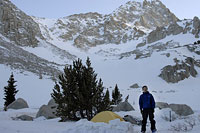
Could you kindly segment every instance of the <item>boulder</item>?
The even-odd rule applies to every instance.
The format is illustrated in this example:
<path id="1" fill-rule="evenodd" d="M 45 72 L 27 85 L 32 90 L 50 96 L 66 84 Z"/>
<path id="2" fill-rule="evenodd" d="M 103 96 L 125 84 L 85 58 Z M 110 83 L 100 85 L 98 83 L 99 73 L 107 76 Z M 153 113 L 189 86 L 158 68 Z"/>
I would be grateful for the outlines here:
<path id="1" fill-rule="evenodd" d="M 19 98 L 13 102 L 9 105 L 8 105 L 7 109 L 18 109 L 29 108 L 29 107 L 27 103 L 24 99 L 20 98 Z"/>
<path id="2" fill-rule="evenodd" d="M 48 102 L 48 106 L 57 106 L 57 104 L 56 104 L 54 99 L 52 99 Z"/>
<path id="3" fill-rule="evenodd" d="M 192 108 L 187 105 L 183 104 L 171 104 L 170 103 L 169 108 L 173 109 L 171 110 L 173 111 L 177 114 L 181 116 L 187 116 L 195 113 L 192 111 L 194 110 L 190 109 Z"/>
<path id="4" fill-rule="evenodd" d="M 120 103 L 115 107 L 114 107 L 112 111 L 114 112 L 125 111 L 133 111 L 134 109 L 131 105 L 130 103 L 125 101 L 126 102 L 122 102 Z"/>
<path id="5" fill-rule="evenodd" d="M 13 119 L 16 120 L 29 121 L 33 121 L 33 117 L 26 115 L 23 115 L 19 116 Z"/>
<path id="6" fill-rule="evenodd" d="M 134 117 L 130 115 L 126 115 L 126 117 L 125 115 L 123 119 L 127 122 L 131 122 L 129 123 L 136 125 L 141 125 L 142 124 L 142 120 L 140 120 L 136 118 L 134 118 Z"/>
<path id="7" fill-rule="evenodd" d="M 56 110 L 57 109 L 47 105 L 42 105 L 37 113 L 36 118 L 41 117 L 39 116 L 43 116 L 47 119 L 52 119 L 57 117 L 54 113 Z"/>
<path id="8" fill-rule="evenodd" d="M 131 84 L 130 88 L 139 88 L 140 86 L 136 83 L 132 85 Z"/>
<path id="9" fill-rule="evenodd" d="M 168 103 L 162 102 L 156 102 L 156 107 L 160 109 L 169 108 L 169 107 Z"/>

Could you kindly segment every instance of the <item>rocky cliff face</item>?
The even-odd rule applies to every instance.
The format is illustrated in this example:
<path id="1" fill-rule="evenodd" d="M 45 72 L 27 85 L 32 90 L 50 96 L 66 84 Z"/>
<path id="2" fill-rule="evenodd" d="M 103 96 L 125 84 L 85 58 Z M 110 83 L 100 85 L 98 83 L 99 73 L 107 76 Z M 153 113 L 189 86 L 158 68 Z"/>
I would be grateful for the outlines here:
<path id="1" fill-rule="evenodd" d="M 115 18 L 122 22 L 128 23 L 134 26 L 140 26 L 144 27 L 148 29 L 153 29 L 157 27 L 161 27 L 164 26 L 177 22 L 178 18 L 172 13 L 170 11 L 166 6 L 162 4 L 162 2 L 158 0 L 154 0 L 150 1 L 144 0 L 143 2 L 139 2 L 131 1 L 120 7 L 115 11 L 113 12 L 112 16 L 117 17 Z"/>
<path id="2" fill-rule="evenodd" d="M 38 38 L 43 39 L 40 29 L 37 23 L 35 23 L 33 19 L 20 10 L 8 0 L 0 0 L 0 33 L 11 40 L 12 41 L 13 41 L 17 44 L 23 46 L 30 46 L 34 47 L 38 45 Z"/>
<path id="3" fill-rule="evenodd" d="M 162 27 L 174 23 L 178 20 L 174 14 L 169 11 L 159 0 L 154 0 L 150 2 L 149 1 L 139 2 L 131 1 L 122 6 L 117 9 L 112 13 L 107 15 L 102 15 L 97 13 L 93 13 L 79 14 L 73 15 L 59 19 L 52 22 L 51 26 L 46 25 L 46 26 L 42 24 L 43 19 L 37 18 L 33 19 L 38 22 L 43 30 L 43 34 L 46 38 L 50 40 L 53 38 L 52 35 L 58 39 L 62 39 L 64 41 L 72 41 L 75 46 L 82 48 L 91 47 L 102 44 L 107 44 L 111 43 L 118 44 L 125 43 L 132 40 L 137 40 L 141 37 L 143 37 L 148 33 L 153 30 L 157 27 Z"/>
<path id="4" fill-rule="evenodd" d="M 186 79 L 184 78 L 189 78 L 190 76 L 194 77 L 198 74 L 195 68 L 195 66 L 198 66 L 198 62 L 200 61 L 197 61 L 190 57 L 187 57 L 185 61 L 180 62 L 180 61 L 175 59 L 176 65 L 172 66 L 171 65 L 165 66 L 162 70 L 161 74 L 159 76 L 164 80 L 169 83 L 176 83 L 180 81 Z"/>

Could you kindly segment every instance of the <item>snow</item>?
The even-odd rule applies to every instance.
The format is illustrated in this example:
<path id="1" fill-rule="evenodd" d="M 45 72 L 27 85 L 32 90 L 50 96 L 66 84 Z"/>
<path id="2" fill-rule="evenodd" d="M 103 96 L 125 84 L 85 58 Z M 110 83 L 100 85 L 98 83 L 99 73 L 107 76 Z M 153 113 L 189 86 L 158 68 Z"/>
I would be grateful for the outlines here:
<path id="1" fill-rule="evenodd" d="M 191 77 L 175 84 L 165 82 L 158 76 L 160 73 L 162 68 L 168 65 L 175 65 L 174 58 L 182 61 L 187 57 L 192 57 L 195 59 L 200 59 L 200 55 L 191 52 L 184 46 L 199 40 L 189 33 L 172 36 L 172 35 L 158 41 L 139 48 L 136 48 L 137 44 L 142 43 L 144 38 L 118 45 L 114 44 L 101 45 L 91 48 L 86 51 L 78 49 L 73 46 L 71 41 L 65 42 L 58 38 L 61 32 L 57 29 L 54 29 L 54 33 L 49 31 L 54 27 L 57 20 L 53 19 L 48 19 L 34 18 L 41 26 L 42 34 L 46 34 L 47 40 L 48 42 L 40 40 L 40 44 L 37 48 L 23 47 L 23 49 L 40 57 L 59 64 L 71 64 L 72 60 L 62 57 L 62 55 L 55 51 L 55 47 L 66 51 L 80 58 L 85 62 L 86 57 L 90 57 L 94 69 L 98 75 L 98 78 L 102 78 L 105 87 L 111 92 L 117 83 L 120 91 L 123 95 L 123 100 L 129 94 L 129 101 L 136 110 L 129 112 L 116 112 L 121 116 L 128 115 L 132 115 L 137 118 L 141 119 L 141 115 L 139 111 L 138 98 L 142 92 L 140 87 L 146 84 L 154 97 L 156 102 L 163 102 L 189 105 L 195 112 L 195 114 L 185 118 L 181 118 L 173 114 L 177 119 L 170 123 L 167 119 L 170 110 L 168 109 L 162 110 L 156 109 L 155 116 L 159 132 L 165 133 L 176 132 L 176 130 L 181 130 L 181 133 L 186 127 L 190 133 L 197 133 L 200 129 L 200 116 L 199 103 L 200 99 L 199 95 L 200 69 L 199 67 L 195 67 L 198 73 L 196 77 Z M 10 110 L 7 112 L 2 111 L 4 101 L 0 99 L 0 126 L 0 131 L 4 133 L 28 133 L 42 133 L 46 132 L 51 133 L 91 133 L 95 132 L 102 133 L 109 133 L 140 132 L 140 126 L 132 125 L 126 122 L 121 122 L 118 120 L 112 120 L 109 124 L 101 123 L 95 123 L 85 120 L 81 120 L 77 122 L 66 122 L 60 123 L 58 119 L 47 120 L 43 118 L 38 118 L 31 122 L 17 121 L 12 120 L 11 117 L 15 117 L 20 115 L 25 114 L 35 117 L 40 105 L 47 104 L 51 97 L 50 95 L 54 86 L 54 82 L 47 77 L 43 76 L 43 79 L 39 79 L 39 77 L 31 73 L 11 69 L 7 66 L 0 64 L 0 71 L 1 75 L 0 80 L 0 98 L 3 99 L 3 87 L 7 85 L 7 81 L 12 71 L 13 72 L 19 92 L 17 93 L 16 98 L 20 97 L 26 100 L 30 108 L 19 110 Z M 134 54 L 125 58 L 119 59 L 121 53 L 131 52 L 136 49 L 141 50 L 145 53 L 152 52 L 150 57 L 139 59 L 136 60 Z M 151 46 L 154 46 L 167 43 L 171 43 L 169 48 L 163 51 L 159 51 L 156 49 L 151 49 Z M 195 121 L 196 125 L 190 131 L 191 125 L 186 121 Z M 140 88 L 133 89 L 129 87 L 135 83 L 139 84 Z M 136 27 L 149 34 L 150 30 L 140 27 Z M 9 40 L 0 34 L 0 37 L 9 42 Z M 68 21 L 64 18 L 60 19 L 65 23 Z M 150 124 L 148 122 L 148 133 L 150 132 L 149 128 Z M 184 26 L 184 23 L 178 23 L 179 25 Z M 170 52 L 170 57 L 165 56 Z M 86 22 L 86 19 L 81 22 Z M 43 23 L 46 26 L 42 27 Z M 127 25 L 132 26 L 132 24 L 128 24 Z M 50 38 L 47 37 L 49 33 Z"/>
<path id="2" fill-rule="evenodd" d="M 28 109 L 12 110 L 4 111 L 0 111 L 0 131 L 4 133 L 37 133 L 46 133 L 44 132 L 53 133 L 95 133 L 93 132 L 102 133 L 127 133 L 140 132 L 141 126 L 136 125 L 132 125 L 131 123 L 126 122 L 122 122 L 118 119 L 112 120 L 108 123 L 110 124 L 104 123 L 97 123 L 91 122 L 85 119 L 82 119 L 76 122 L 69 121 L 65 122 L 58 122 L 60 118 L 52 119 L 48 120 L 42 117 L 36 118 L 32 121 L 30 121 L 12 120 L 13 117 L 17 117 L 21 115 L 28 115 L 34 117 L 39 109 L 31 108 L 26 108 Z M 161 110 L 157 109 L 156 108 L 155 113 L 156 126 L 158 130 L 158 132 L 165 133 L 173 133 L 177 131 L 175 130 L 180 130 L 180 132 L 183 132 L 196 133 L 199 131 L 200 127 L 198 126 L 200 123 L 200 112 L 195 112 L 195 114 L 186 117 L 182 117 L 178 116 L 172 111 L 172 122 L 169 121 L 169 113 L 170 109 L 163 109 Z M 141 115 L 137 109 L 136 111 L 122 112 L 115 112 L 119 115 L 123 117 L 125 115 L 131 115 L 136 118 L 141 120 Z M 148 121 L 147 126 L 147 133 L 150 133 L 150 124 Z"/>
<path id="3" fill-rule="evenodd" d="M 0 99 L 3 99 L 4 95 L 4 91 L 3 87 L 8 85 L 7 82 L 9 79 L 11 72 L 13 72 L 15 80 L 18 82 L 14 83 L 17 85 L 16 89 L 20 91 L 16 94 L 16 98 L 22 98 L 26 100 L 29 106 L 29 107 L 33 107 L 38 108 L 42 105 L 47 103 L 50 99 L 51 98 L 50 94 L 52 91 L 54 85 L 53 81 L 44 76 L 43 79 L 39 79 L 39 77 L 31 73 L 27 72 L 21 72 L 17 70 L 14 70 L 10 69 L 6 66 L 0 64 L 0 74 L 5 76 L 1 76 L 0 83 Z M 3 108 L 4 102 L 4 100 L 0 100 L 0 108 Z"/>

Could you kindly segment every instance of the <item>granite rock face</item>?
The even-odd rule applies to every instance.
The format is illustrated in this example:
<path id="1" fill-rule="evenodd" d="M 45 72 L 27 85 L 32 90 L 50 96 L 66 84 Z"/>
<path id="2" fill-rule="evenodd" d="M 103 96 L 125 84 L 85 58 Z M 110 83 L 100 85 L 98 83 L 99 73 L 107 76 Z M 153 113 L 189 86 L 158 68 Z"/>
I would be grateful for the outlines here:
<path id="1" fill-rule="evenodd" d="M 181 64 L 178 60 L 176 63 L 177 64 L 173 66 L 169 65 L 165 66 L 162 70 L 160 75 L 159 76 L 164 80 L 169 83 L 176 83 L 189 77 L 189 76 L 196 77 L 197 73 L 198 74 L 194 67 L 197 63 L 196 62 L 193 58 L 189 57 L 187 57 L 184 63 L 182 60 Z"/>
<path id="2" fill-rule="evenodd" d="M 0 33 L 11 40 L 12 41 L 21 46 L 28 46 L 35 47 L 37 46 L 39 41 L 38 40 L 37 38 L 44 39 L 42 35 L 38 24 L 29 16 L 20 10 L 8 0 L 0 0 Z"/>
<path id="3" fill-rule="evenodd" d="M 194 28 L 192 32 L 195 36 L 197 38 L 199 38 L 200 28 L 200 21 L 198 17 L 194 17 L 193 20 L 193 26 Z"/>
<path id="4" fill-rule="evenodd" d="M 56 20 L 52 27 L 47 27 L 42 24 L 42 18 L 34 18 L 35 22 L 36 20 L 42 30 L 46 32 L 42 33 L 47 40 L 51 41 L 53 37 L 50 35 L 56 35 L 58 39 L 62 39 L 64 41 L 72 41 L 75 46 L 85 49 L 99 45 L 106 44 L 119 44 L 128 42 L 132 40 L 137 40 L 140 38 L 145 36 L 148 32 L 153 30 L 157 27 L 162 27 L 177 22 L 178 18 L 172 13 L 158 0 L 154 0 L 150 2 L 148 1 L 140 2 L 132 1 L 128 2 L 124 5 L 121 6 L 115 10 L 111 14 L 104 15 L 97 13 L 91 13 L 77 14 L 69 16 Z M 59 30 L 63 32 L 58 33 Z"/>

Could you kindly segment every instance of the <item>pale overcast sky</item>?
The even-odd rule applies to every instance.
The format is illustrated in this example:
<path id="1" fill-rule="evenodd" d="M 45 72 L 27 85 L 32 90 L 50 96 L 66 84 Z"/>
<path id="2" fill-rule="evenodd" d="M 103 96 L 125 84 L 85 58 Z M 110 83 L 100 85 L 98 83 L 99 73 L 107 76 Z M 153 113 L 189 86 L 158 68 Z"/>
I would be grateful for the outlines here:
<path id="1" fill-rule="evenodd" d="M 106 14 L 110 13 L 121 5 L 131 0 L 11 0 L 16 6 L 26 13 L 26 14 L 40 17 L 53 18 L 58 18 L 63 17 L 74 14 L 90 12 L 97 12 L 102 14 Z M 190 19 L 196 16 L 200 17 L 200 0 L 161 0 L 178 18 L 183 19 L 185 18 Z"/>

